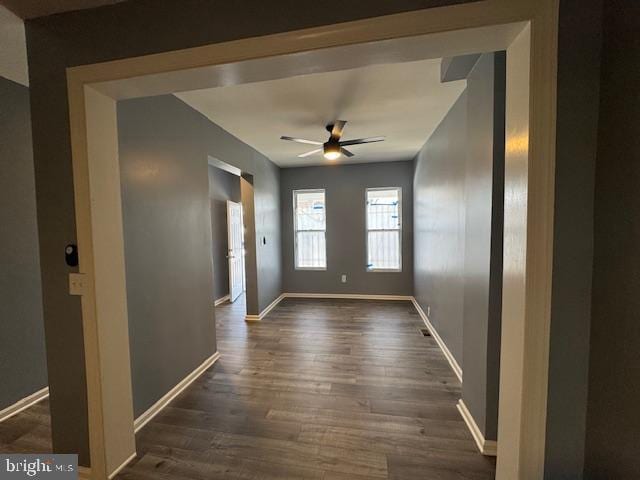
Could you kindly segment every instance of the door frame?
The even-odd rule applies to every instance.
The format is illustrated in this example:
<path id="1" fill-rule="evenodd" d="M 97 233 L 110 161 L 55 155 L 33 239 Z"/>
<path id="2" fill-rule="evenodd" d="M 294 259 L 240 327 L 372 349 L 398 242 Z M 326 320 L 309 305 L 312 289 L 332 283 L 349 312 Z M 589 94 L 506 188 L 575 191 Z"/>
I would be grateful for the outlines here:
<path id="1" fill-rule="evenodd" d="M 518 37 L 505 39 L 504 47 L 507 51 L 507 112 L 506 145 L 504 286 L 498 456 L 496 478 L 500 480 L 542 479 L 544 466 L 553 240 L 558 0 L 485 0 L 221 43 L 187 49 L 69 68 L 67 75 L 79 263 L 84 344 L 86 368 L 91 469 L 92 479 L 105 480 L 130 460 L 135 452 L 129 355 L 121 207 L 117 142 L 116 100 L 95 84 L 161 73 L 335 47 L 423 35 L 453 33 L 462 41 L 469 29 L 489 29 L 510 24 L 524 24 Z"/>

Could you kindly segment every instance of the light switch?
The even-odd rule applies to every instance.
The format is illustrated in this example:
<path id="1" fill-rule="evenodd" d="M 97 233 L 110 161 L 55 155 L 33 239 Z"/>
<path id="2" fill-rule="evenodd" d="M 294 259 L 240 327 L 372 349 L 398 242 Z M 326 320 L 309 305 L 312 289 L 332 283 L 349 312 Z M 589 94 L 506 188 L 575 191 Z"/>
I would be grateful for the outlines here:
<path id="1" fill-rule="evenodd" d="M 85 295 L 86 289 L 86 275 L 81 273 L 69 273 L 69 291 L 70 295 Z"/>
<path id="2" fill-rule="evenodd" d="M 347 276 L 346 274 L 342 274 L 341 278 L 341 282 L 344 283 L 348 282 L 347 281 Z"/>

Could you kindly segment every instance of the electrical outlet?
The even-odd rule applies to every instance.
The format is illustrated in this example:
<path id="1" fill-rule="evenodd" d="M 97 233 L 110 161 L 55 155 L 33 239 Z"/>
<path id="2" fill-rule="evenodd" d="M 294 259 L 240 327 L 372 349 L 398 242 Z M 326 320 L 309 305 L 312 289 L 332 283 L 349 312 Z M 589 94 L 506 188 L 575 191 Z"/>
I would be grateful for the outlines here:
<path id="1" fill-rule="evenodd" d="M 341 281 L 342 283 L 346 283 L 347 281 L 347 276 L 346 274 L 342 274 L 341 277 Z"/>

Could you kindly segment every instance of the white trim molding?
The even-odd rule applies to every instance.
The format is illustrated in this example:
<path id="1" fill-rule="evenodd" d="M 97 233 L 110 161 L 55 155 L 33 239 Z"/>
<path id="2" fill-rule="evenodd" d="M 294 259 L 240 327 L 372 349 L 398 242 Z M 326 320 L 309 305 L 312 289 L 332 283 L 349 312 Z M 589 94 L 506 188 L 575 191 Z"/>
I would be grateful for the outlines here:
<path id="1" fill-rule="evenodd" d="M 108 479 L 111 480 L 119 474 L 128 464 L 130 462 L 138 455 L 135 451 L 134 453 L 129 456 L 125 461 L 112 472 L 108 475 Z"/>
<path id="2" fill-rule="evenodd" d="M 394 295 L 381 295 L 359 294 L 320 293 L 286 293 L 282 295 L 286 298 L 313 298 L 336 299 L 350 299 L 373 300 L 384 300 L 407 301 L 411 301 L 413 297 L 412 296 Z"/>
<path id="3" fill-rule="evenodd" d="M 460 382 L 463 382 L 463 373 L 462 369 L 451 352 L 450 351 L 421 307 L 415 297 L 411 297 L 414 306 L 428 329 L 443 353 Z"/>
<path id="4" fill-rule="evenodd" d="M 0 411 L 0 422 L 4 421 L 19 413 L 37 403 L 41 401 L 49 396 L 49 387 L 46 387 L 28 396 L 21 399 Z"/>
<path id="5" fill-rule="evenodd" d="M 108 480 L 111 480 L 117 476 L 138 454 L 134 452 L 119 466 L 112 472 L 107 476 Z M 91 468 L 86 467 L 82 466 L 78 466 L 78 479 L 85 480 L 92 480 L 93 478 Z"/>
<path id="6" fill-rule="evenodd" d="M 231 295 L 227 294 L 226 295 L 214 301 L 214 306 L 217 306 L 230 300 L 230 296 Z"/>
<path id="7" fill-rule="evenodd" d="M 287 294 L 281 294 L 258 315 L 247 314 L 245 317 L 245 321 L 249 322 L 253 322 L 260 321 L 281 301 L 285 298 Z"/>
<path id="8" fill-rule="evenodd" d="M 135 419 L 134 424 L 134 430 L 136 433 L 142 428 L 151 420 L 174 399 L 221 357 L 218 351 L 208 358 L 154 404 L 146 411 Z M 125 464 L 133 458 L 134 454 Z"/>
<path id="9" fill-rule="evenodd" d="M 462 417 L 470 431 L 477 445 L 479 450 L 483 455 L 490 456 L 497 456 L 497 442 L 494 440 L 486 440 L 480 429 L 474 419 L 463 400 L 461 398 L 458 402 L 457 407 Z"/>
<path id="10" fill-rule="evenodd" d="M 92 476 L 91 469 L 87 467 L 82 466 L 78 466 L 78 478 L 80 479 L 87 480 L 91 480 Z"/>

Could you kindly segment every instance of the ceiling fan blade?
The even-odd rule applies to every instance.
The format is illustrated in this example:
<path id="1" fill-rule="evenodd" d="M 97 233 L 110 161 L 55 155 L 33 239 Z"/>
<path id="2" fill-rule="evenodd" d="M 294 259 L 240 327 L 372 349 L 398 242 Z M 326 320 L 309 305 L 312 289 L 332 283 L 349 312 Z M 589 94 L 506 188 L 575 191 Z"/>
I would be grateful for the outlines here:
<path id="1" fill-rule="evenodd" d="M 332 129 L 330 133 L 331 133 L 331 139 L 335 141 L 340 139 L 343 133 L 344 128 L 347 122 L 342 120 L 337 120 L 334 124 Z"/>
<path id="2" fill-rule="evenodd" d="M 385 140 L 385 137 L 370 137 L 366 138 L 358 139 L 342 141 L 339 142 L 340 146 L 345 146 L 362 144 L 369 143 L 380 142 Z"/>
<path id="3" fill-rule="evenodd" d="M 293 141 L 294 142 L 313 145 L 322 145 L 323 143 L 321 142 L 303 139 L 286 136 L 280 136 L 281 140 Z"/>
<path id="4" fill-rule="evenodd" d="M 340 150 L 342 154 L 346 156 L 347 157 L 353 157 L 354 155 L 353 153 L 348 150 L 344 148 L 341 148 Z"/>
<path id="5" fill-rule="evenodd" d="M 323 151 L 323 149 L 316 149 L 311 151 L 298 155 L 298 158 L 302 158 L 318 153 Z"/>

